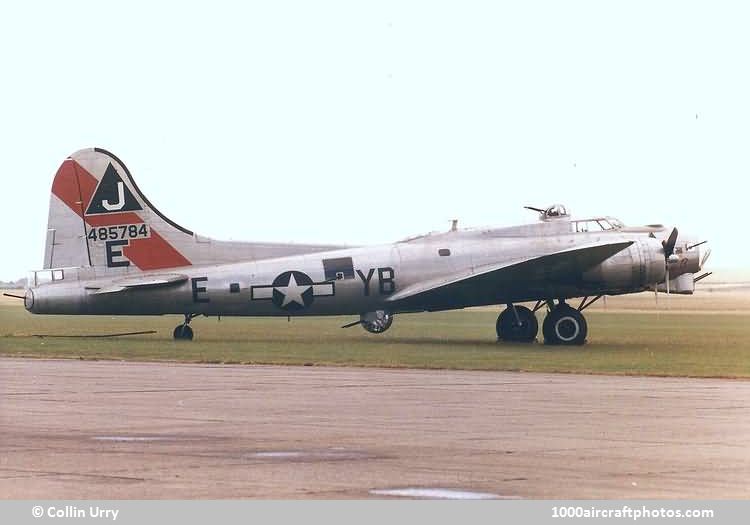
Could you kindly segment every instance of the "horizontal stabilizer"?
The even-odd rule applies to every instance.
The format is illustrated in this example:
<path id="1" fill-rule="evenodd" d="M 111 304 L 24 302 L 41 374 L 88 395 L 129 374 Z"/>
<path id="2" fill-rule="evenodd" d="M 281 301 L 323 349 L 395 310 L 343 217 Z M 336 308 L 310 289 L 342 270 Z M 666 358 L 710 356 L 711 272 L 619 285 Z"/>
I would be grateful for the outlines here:
<path id="1" fill-rule="evenodd" d="M 590 245 L 561 251 L 550 254 L 481 267 L 464 272 L 421 282 L 403 289 L 388 298 L 389 302 L 403 302 L 417 300 L 421 303 L 433 303 L 437 304 L 464 296 L 469 296 L 520 284 L 532 284 L 538 282 L 552 282 L 578 274 L 596 265 L 633 244 L 631 240 L 622 242 Z"/>
<path id="2" fill-rule="evenodd" d="M 188 276 L 181 274 L 162 274 L 158 275 L 144 275 L 115 280 L 102 287 L 92 286 L 87 286 L 86 289 L 91 290 L 97 290 L 94 294 L 100 294 L 115 293 L 131 289 L 164 287 L 178 284 L 188 280 Z"/>

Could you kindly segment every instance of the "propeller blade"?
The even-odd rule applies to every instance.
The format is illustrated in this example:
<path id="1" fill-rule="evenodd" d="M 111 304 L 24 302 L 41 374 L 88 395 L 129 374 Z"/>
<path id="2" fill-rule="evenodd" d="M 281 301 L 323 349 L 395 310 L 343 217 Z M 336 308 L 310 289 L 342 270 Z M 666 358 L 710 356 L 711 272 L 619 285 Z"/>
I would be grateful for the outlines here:
<path id="1" fill-rule="evenodd" d="M 545 213 L 546 211 L 546 210 L 535 207 L 529 206 L 524 206 L 525 209 L 527 209 L 541 213 Z"/>
<path id="2" fill-rule="evenodd" d="M 357 321 L 344 325 L 340 328 L 348 328 L 359 325 L 361 324 L 361 320 L 357 320 Z"/>
<path id="3" fill-rule="evenodd" d="M 700 268 L 702 269 L 711 254 L 711 249 L 709 248 L 706 252 L 702 258 L 700 262 Z"/>
<path id="4" fill-rule="evenodd" d="M 667 240 L 663 241 L 662 242 L 665 254 L 665 258 L 669 258 L 674 252 L 674 248 L 677 242 L 678 232 L 677 228 L 673 228 L 673 229 L 669 236 Z"/>
<path id="5" fill-rule="evenodd" d="M 695 278 L 694 279 L 694 283 L 696 283 L 709 276 L 712 275 L 713 272 L 707 272 Z"/>

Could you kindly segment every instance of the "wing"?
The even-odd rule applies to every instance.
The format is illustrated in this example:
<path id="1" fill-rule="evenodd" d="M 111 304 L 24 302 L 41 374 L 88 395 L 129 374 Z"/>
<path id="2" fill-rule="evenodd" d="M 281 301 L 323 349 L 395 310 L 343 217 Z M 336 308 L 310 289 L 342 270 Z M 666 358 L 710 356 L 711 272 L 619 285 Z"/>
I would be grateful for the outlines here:
<path id="1" fill-rule="evenodd" d="M 420 282 L 402 289 L 388 298 L 387 302 L 396 303 L 402 308 L 407 308 L 411 305 L 427 305 L 436 309 L 448 306 L 475 304 L 492 304 L 498 292 L 520 290 L 556 282 L 569 282 L 575 279 L 583 272 L 633 244 L 632 240 L 623 242 L 589 245 L 568 249 L 550 254 L 481 267 L 460 273 Z"/>
<path id="2" fill-rule="evenodd" d="M 188 276 L 181 274 L 154 274 L 152 275 L 142 275 L 115 280 L 101 286 L 94 284 L 85 287 L 89 290 L 97 290 L 94 294 L 104 294 L 121 292 L 128 289 L 141 288 L 150 288 L 170 286 L 182 283 L 188 280 Z"/>

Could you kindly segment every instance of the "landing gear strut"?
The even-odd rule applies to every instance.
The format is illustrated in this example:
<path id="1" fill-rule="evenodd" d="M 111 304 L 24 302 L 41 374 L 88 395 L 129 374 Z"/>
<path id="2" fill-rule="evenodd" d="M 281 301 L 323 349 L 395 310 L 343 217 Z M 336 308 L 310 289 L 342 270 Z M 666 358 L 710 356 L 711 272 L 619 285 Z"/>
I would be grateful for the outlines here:
<path id="1" fill-rule="evenodd" d="M 545 344 L 554 345 L 584 345 L 587 335 L 587 323 L 580 311 L 568 305 L 561 299 L 557 305 L 553 306 L 545 318 L 542 329 L 544 337 Z"/>
<path id="2" fill-rule="evenodd" d="M 516 306 L 510 303 L 507 308 L 499 315 L 496 324 L 496 331 L 499 340 L 514 342 L 533 342 L 536 338 L 538 331 L 538 322 L 534 313 L 529 309 L 523 306 Z"/>
<path id="3" fill-rule="evenodd" d="M 185 314 L 185 322 L 175 328 L 173 332 L 173 336 L 175 340 L 193 340 L 193 331 L 189 324 L 192 319 L 199 314 Z"/>

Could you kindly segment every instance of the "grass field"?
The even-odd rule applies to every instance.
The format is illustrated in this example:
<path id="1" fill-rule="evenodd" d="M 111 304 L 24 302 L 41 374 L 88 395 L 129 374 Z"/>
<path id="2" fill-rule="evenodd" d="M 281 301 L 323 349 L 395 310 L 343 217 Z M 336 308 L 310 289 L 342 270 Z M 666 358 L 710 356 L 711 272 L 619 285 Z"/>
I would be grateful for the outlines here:
<path id="1" fill-rule="evenodd" d="M 391 329 L 386 334 L 372 335 L 357 327 L 345 330 L 338 328 L 352 318 L 283 319 L 199 318 L 192 322 L 197 338 L 192 342 L 174 342 L 171 338 L 172 329 L 180 321 L 180 317 L 90 317 L 34 316 L 26 312 L 18 301 L 0 301 L 0 355 L 11 356 L 221 363 L 362 366 L 530 371 L 750 378 L 750 310 L 745 309 L 745 294 L 711 299 L 711 312 L 682 311 L 680 299 L 671 304 L 669 312 L 643 311 L 651 304 L 646 296 L 639 304 L 629 297 L 624 306 L 611 299 L 607 312 L 601 308 L 588 310 L 589 341 L 584 347 L 551 347 L 540 344 L 520 345 L 495 342 L 494 326 L 497 310 L 485 309 L 397 316 Z M 38 337 L 34 334 L 85 335 L 138 331 L 155 329 L 158 334 L 112 338 L 60 338 Z"/>

